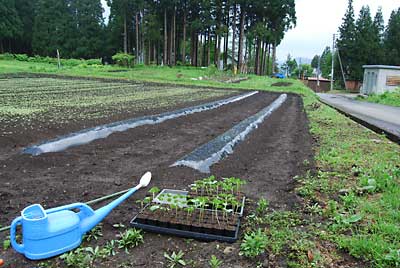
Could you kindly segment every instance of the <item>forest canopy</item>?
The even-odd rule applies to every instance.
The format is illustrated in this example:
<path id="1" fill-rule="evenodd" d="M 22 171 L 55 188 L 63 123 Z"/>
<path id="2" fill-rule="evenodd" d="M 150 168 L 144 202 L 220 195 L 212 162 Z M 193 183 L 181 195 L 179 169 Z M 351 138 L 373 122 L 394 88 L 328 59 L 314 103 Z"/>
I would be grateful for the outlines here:
<path id="1" fill-rule="evenodd" d="M 295 26 L 296 22 L 295 0 L 285 0 L 250 1 L 244 0 L 171 0 L 106 0 L 111 13 L 107 24 L 103 17 L 103 7 L 100 0 L 0 0 L 0 17 L 4 18 L 0 23 L 0 52 L 19 53 L 44 56 L 55 56 L 58 48 L 63 58 L 97 58 L 106 56 L 110 57 L 119 52 L 133 54 L 137 63 L 170 65 L 187 64 L 194 66 L 208 66 L 212 64 L 222 67 L 245 72 L 249 67 L 257 74 L 272 73 L 275 68 L 276 48 L 282 40 L 286 31 Z"/>

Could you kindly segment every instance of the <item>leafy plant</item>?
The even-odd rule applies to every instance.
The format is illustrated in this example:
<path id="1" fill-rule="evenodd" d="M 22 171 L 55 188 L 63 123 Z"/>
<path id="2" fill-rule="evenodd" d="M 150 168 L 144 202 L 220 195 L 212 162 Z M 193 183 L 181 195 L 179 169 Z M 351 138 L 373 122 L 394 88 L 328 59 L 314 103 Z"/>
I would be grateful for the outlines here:
<path id="1" fill-rule="evenodd" d="M 241 254 L 247 257 L 255 257 L 265 252 L 266 247 L 268 242 L 268 238 L 266 234 L 260 229 L 258 229 L 255 233 L 253 230 L 253 232 L 245 234 L 245 237 L 243 241 L 240 246 L 241 252 Z"/>
<path id="2" fill-rule="evenodd" d="M 124 67 L 128 67 L 129 69 L 132 65 L 134 61 L 135 57 L 132 55 L 125 53 L 118 53 L 114 55 L 113 54 L 112 58 L 116 63 L 118 65 Z"/>
<path id="3" fill-rule="evenodd" d="M 183 259 L 184 253 L 181 251 L 180 251 L 177 253 L 175 253 L 175 251 L 170 255 L 165 252 L 164 251 L 164 256 L 168 261 L 168 267 L 170 268 L 174 268 L 180 266 L 186 266 L 187 264 L 185 260 Z"/>
<path id="4" fill-rule="evenodd" d="M 129 229 L 124 232 L 125 233 L 120 233 L 121 238 L 118 241 L 118 248 L 123 249 L 128 253 L 128 251 L 129 249 L 137 246 L 144 242 L 144 239 L 141 230 L 131 229 Z"/>
<path id="5" fill-rule="evenodd" d="M 219 268 L 222 264 L 223 262 L 220 260 L 214 255 L 212 255 L 210 261 L 209 259 L 209 264 L 211 268 Z"/>
<path id="6" fill-rule="evenodd" d="M 116 254 L 115 248 L 117 243 L 117 241 L 113 240 L 111 240 L 107 242 L 103 249 L 104 254 L 108 256 L 115 256 Z"/>
<path id="7" fill-rule="evenodd" d="M 256 210 L 258 215 L 262 215 L 267 211 L 269 204 L 269 202 L 264 198 L 260 198 L 257 204 L 257 206 Z"/>
<path id="8" fill-rule="evenodd" d="M 87 268 L 91 266 L 98 255 L 98 251 L 100 250 L 96 246 L 97 250 L 90 247 L 82 247 L 72 251 L 71 251 L 60 256 L 60 259 L 62 259 L 68 267 L 79 268 Z"/>
<path id="9" fill-rule="evenodd" d="M 3 250 L 6 250 L 10 248 L 11 244 L 10 238 L 8 235 L 7 237 L 3 242 Z"/>
<path id="10" fill-rule="evenodd" d="M 149 193 L 151 193 L 153 197 L 153 199 L 155 199 L 155 195 L 159 193 L 160 191 L 161 190 L 157 187 L 152 187 L 149 191 Z"/>
<path id="11" fill-rule="evenodd" d="M 102 229 L 102 225 L 101 223 L 96 226 L 89 232 L 86 234 L 84 239 L 88 242 L 92 241 L 93 240 L 98 240 L 98 238 L 103 236 Z"/>
<path id="12" fill-rule="evenodd" d="M 392 264 L 394 268 L 395 267 L 399 267 L 400 265 L 400 249 L 396 250 L 390 249 L 390 251 L 389 253 L 385 255 L 384 260 L 387 262 Z"/>

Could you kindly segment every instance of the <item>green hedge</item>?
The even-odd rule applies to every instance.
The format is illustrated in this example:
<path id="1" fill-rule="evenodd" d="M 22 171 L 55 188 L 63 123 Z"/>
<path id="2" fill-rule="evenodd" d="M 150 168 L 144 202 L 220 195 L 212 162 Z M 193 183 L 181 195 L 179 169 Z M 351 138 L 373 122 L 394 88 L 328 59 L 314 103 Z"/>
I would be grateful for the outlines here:
<path id="1" fill-rule="evenodd" d="M 24 54 L 14 54 L 6 53 L 4 54 L 0 54 L 0 60 L 10 60 L 14 59 L 19 61 L 43 63 L 56 64 L 58 63 L 57 58 L 45 57 L 39 56 L 29 57 L 28 55 Z M 100 65 L 102 64 L 101 59 L 90 59 L 86 60 L 80 59 L 61 59 L 61 65 L 66 66 L 70 66 L 91 65 Z"/>

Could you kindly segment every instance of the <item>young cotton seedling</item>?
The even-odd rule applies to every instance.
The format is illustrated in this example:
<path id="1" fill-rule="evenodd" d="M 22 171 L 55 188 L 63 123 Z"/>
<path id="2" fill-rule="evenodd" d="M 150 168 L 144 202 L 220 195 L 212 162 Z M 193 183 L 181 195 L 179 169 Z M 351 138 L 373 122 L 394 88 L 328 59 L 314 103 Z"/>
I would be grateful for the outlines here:
<path id="1" fill-rule="evenodd" d="M 193 213 L 195 208 L 193 206 L 189 206 L 185 208 L 185 210 L 187 213 L 187 220 L 189 223 L 189 218 L 192 214 Z"/>
<path id="2" fill-rule="evenodd" d="M 215 216 L 218 224 L 219 226 L 220 224 L 218 216 L 218 210 L 221 208 L 222 200 L 221 200 L 217 197 L 212 200 L 212 204 L 215 212 Z M 214 215 L 213 213 L 212 215 Z"/>
<path id="3" fill-rule="evenodd" d="M 160 191 L 161 190 L 157 187 L 152 187 L 149 191 L 149 193 L 151 193 L 153 197 L 153 201 L 155 199 L 155 195 L 159 193 Z"/>

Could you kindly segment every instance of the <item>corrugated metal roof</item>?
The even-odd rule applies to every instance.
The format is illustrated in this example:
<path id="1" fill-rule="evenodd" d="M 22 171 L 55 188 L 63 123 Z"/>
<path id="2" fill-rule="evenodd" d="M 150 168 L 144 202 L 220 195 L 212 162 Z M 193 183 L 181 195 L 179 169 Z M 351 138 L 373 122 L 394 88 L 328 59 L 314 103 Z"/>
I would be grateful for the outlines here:
<path id="1" fill-rule="evenodd" d="M 382 65 L 363 65 L 363 68 L 366 69 L 387 69 L 396 70 L 400 70 L 400 66 L 396 66 Z"/>

